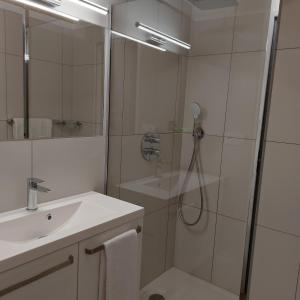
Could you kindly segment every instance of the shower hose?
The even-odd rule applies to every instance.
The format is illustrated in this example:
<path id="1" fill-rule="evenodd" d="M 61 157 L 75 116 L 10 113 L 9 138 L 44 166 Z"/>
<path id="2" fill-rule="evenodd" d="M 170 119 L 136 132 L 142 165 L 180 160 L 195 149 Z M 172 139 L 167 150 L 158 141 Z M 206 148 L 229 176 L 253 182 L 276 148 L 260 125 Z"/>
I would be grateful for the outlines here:
<path id="1" fill-rule="evenodd" d="M 187 172 L 184 179 L 182 187 L 180 192 L 178 204 L 178 214 L 181 220 L 185 225 L 189 226 L 193 226 L 199 223 L 201 219 L 203 213 L 204 197 L 205 197 L 204 184 L 201 159 L 199 153 L 200 155 L 200 141 L 204 136 L 203 130 L 199 125 L 198 127 L 194 126 L 193 135 L 193 151 L 191 159 L 188 168 Z M 185 216 L 183 210 L 184 201 L 184 197 L 186 193 L 187 186 L 191 178 L 192 172 L 196 168 L 198 183 L 199 183 L 200 205 L 199 213 L 194 221 L 188 221 Z"/>

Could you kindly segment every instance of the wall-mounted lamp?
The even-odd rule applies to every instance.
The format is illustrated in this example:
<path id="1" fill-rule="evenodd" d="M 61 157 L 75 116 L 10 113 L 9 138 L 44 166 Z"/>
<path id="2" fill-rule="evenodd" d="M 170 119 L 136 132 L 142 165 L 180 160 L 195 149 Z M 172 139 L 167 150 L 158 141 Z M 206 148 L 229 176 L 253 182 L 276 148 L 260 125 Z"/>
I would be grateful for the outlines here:
<path id="1" fill-rule="evenodd" d="M 136 27 L 146 32 L 158 37 L 162 39 L 170 42 L 186 49 L 191 49 L 191 45 L 178 39 L 171 36 L 155 29 L 142 23 L 138 22 L 136 22 Z"/>
<path id="2" fill-rule="evenodd" d="M 95 3 L 88 0 L 68 0 L 75 3 L 81 6 L 92 10 L 103 15 L 107 15 L 109 11 L 108 8 L 105 7 Z"/>
<path id="3" fill-rule="evenodd" d="M 165 52 L 167 50 L 161 47 L 157 46 L 151 44 L 135 38 L 121 33 L 120 32 L 112 31 L 112 34 L 125 38 L 129 40 L 134 41 L 141 44 L 155 49 L 158 50 Z"/>
<path id="4" fill-rule="evenodd" d="M 56 10 L 52 8 L 45 5 L 39 4 L 39 3 L 28 0 L 15 0 L 16 2 L 29 6 L 48 13 L 56 15 L 69 20 L 77 22 L 80 20 L 78 18 L 62 12 Z"/>

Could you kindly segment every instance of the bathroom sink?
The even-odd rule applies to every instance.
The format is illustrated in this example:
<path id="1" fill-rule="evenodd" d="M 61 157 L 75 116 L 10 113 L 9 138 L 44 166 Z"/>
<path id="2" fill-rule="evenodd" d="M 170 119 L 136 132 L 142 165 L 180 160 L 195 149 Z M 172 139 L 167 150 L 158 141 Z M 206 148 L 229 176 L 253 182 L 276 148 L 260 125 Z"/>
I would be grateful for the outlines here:
<path id="1" fill-rule="evenodd" d="M 138 219 L 143 217 L 144 209 L 138 206 L 94 192 L 90 192 L 60 199 L 40 204 L 37 211 L 29 211 L 24 208 L 4 213 L 0 213 L 0 272 L 47 254 L 59 249 L 72 245 L 93 236 Z"/>
<path id="2" fill-rule="evenodd" d="M 49 209 L 45 209 L 40 211 L 32 212 L 27 215 L 0 223 L 0 240 L 15 242 L 24 242 L 45 237 L 63 227 L 74 215 L 79 208 L 80 208 L 81 202 L 76 203 L 68 204 L 55 208 Z"/>

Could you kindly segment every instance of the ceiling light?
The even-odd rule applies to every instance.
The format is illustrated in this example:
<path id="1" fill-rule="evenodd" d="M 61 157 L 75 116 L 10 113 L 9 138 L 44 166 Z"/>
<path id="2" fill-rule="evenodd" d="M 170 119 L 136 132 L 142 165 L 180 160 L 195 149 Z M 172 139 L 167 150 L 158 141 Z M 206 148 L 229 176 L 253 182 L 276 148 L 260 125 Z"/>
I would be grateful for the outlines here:
<path id="1" fill-rule="evenodd" d="M 138 39 L 132 37 L 121 33 L 120 32 L 112 31 L 113 34 L 127 39 L 144 45 L 155 49 L 158 50 L 165 52 L 167 50 L 165 49 L 151 44 Z"/>
<path id="2" fill-rule="evenodd" d="M 170 42 L 177 45 L 182 47 L 186 49 L 191 49 L 191 45 L 180 40 L 162 32 L 148 26 L 139 22 L 136 22 L 136 27 L 144 31 L 154 35 Z"/>
<path id="3" fill-rule="evenodd" d="M 109 11 L 106 7 L 100 5 L 95 3 L 88 0 L 70 0 L 70 1 L 75 3 L 81 6 L 92 10 L 98 13 L 105 15 L 107 15 Z"/>
<path id="4" fill-rule="evenodd" d="M 62 12 L 58 11 L 54 9 L 29 0 L 15 0 L 15 1 L 40 10 L 53 14 L 57 15 L 63 18 L 78 22 L 79 20 L 79 19 L 75 17 Z"/>

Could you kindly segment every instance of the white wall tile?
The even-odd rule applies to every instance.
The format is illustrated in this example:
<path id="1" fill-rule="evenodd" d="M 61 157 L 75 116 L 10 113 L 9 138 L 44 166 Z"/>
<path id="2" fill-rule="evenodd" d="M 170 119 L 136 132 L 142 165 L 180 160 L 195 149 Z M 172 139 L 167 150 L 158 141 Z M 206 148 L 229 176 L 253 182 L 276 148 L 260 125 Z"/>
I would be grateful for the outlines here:
<path id="1" fill-rule="evenodd" d="M 196 226 L 188 227 L 183 224 L 181 220 L 177 219 L 175 252 L 175 267 L 200 278 L 209 281 L 211 280 L 212 263 L 215 232 L 216 214 L 204 211 L 201 221 Z M 184 209 L 184 214 L 188 220 L 194 220 L 200 211 L 196 208 L 185 206 Z"/>
<path id="2" fill-rule="evenodd" d="M 300 133 L 298 129 L 300 125 L 300 121 L 298 112 L 300 111 L 300 102 L 298 98 L 300 91 L 300 78 L 299 74 L 300 62 L 300 49 L 293 49 L 289 50 L 281 50 L 277 52 L 277 58 L 274 79 L 270 113 L 268 132 L 268 140 L 281 141 L 293 143 L 300 143 Z"/>
<path id="3" fill-rule="evenodd" d="M 62 76 L 62 105 L 62 119 L 67 120 L 72 120 L 73 95 L 74 90 L 73 85 L 74 87 L 73 77 L 73 67 L 68 65 L 63 65 L 62 68 L 63 73 Z"/>
<path id="4" fill-rule="evenodd" d="M 95 65 L 87 65 L 85 66 L 76 66 L 73 68 L 74 74 L 73 108 L 73 112 L 72 115 L 74 120 L 78 121 L 91 122 L 95 122 L 95 108 L 96 86 L 96 69 Z"/>
<path id="5" fill-rule="evenodd" d="M 289 0 L 287 1 L 283 0 L 281 6 L 280 29 L 279 33 L 278 48 L 282 49 L 285 48 L 293 48 L 300 47 L 300 38 L 298 33 L 298 29 L 300 25 L 300 12 L 299 14 L 300 8 L 300 4 L 298 0 Z"/>
<path id="6" fill-rule="evenodd" d="M 27 196 L 27 180 L 31 175 L 31 142 L 15 141 L 17 142 L 0 142 L 0 162 L 2 171 L 0 172 L 1 191 L 0 211 L 2 212 L 11 210 L 26 206 Z"/>
<path id="7" fill-rule="evenodd" d="M 40 198 L 42 202 L 93 190 L 103 192 L 104 190 L 105 151 L 105 137 L 94 137 L 90 138 L 57 139 L 33 141 L 33 176 L 45 180 L 45 185 L 52 190 L 47 194 L 40 194 Z"/>
<path id="8" fill-rule="evenodd" d="M 217 17 L 207 17 L 201 20 L 191 20 L 191 40 L 192 48 L 190 52 L 191 56 L 200 55 L 215 54 L 219 54 L 230 53 L 232 50 L 232 44 L 234 28 L 234 11 L 232 16 L 226 16 L 221 15 Z"/>
<path id="9" fill-rule="evenodd" d="M 193 120 L 190 106 L 192 102 L 198 102 L 201 107 L 201 118 L 204 129 L 207 134 L 223 136 L 224 128 L 225 116 L 228 87 L 230 63 L 230 55 L 212 55 L 210 56 L 202 56 L 189 58 L 188 67 L 186 102 L 184 116 L 184 127 L 192 129 L 193 125 Z"/>
<path id="10" fill-rule="evenodd" d="M 4 141 L 8 139 L 7 130 L 7 125 L 8 125 L 6 121 L 0 121 L 0 141 Z"/>
<path id="11" fill-rule="evenodd" d="M 6 38 L 5 44 L 6 50 L 6 52 L 13 54 L 22 56 L 23 54 L 23 24 L 22 15 L 13 12 L 7 11 L 6 10 L 5 14 Z"/>
<path id="12" fill-rule="evenodd" d="M 217 210 L 218 193 L 220 172 L 221 159 L 222 145 L 222 138 L 213 136 L 205 136 L 200 142 L 200 158 L 201 162 L 202 176 L 204 173 L 204 183 L 205 181 L 205 176 L 213 176 L 216 180 L 212 183 L 208 185 L 205 185 L 204 192 L 205 197 L 204 202 L 204 208 L 214 212 Z M 181 170 L 187 170 L 189 164 L 192 156 L 193 146 L 193 138 L 191 134 L 184 134 L 183 136 L 181 154 Z M 197 189 L 187 193 L 184 197 L 184 203 L 194 206 L 200 207 L 201 206 L 199 194 L 199 190 Z M 195 168 L 192 172 L 196 172 Z"/>
<path id="13" fill-rule="evenodd" d="M 137 80 L 136 85 L 136 90 L 131 92 L 135 97 L 125 97 L 125 101 L 124 105 L 131 107 L 124 112 L 124 122 L 131 125 L 124 128 L 130 128 L 124 132 L 127 134 L 138 134 L 145 133 L 150 131 L 163 133 L 168 132 L 173 130 L 175 115 L 175 107 L 177 92 L 178 77 L 179 61 L 178 56 L 170 53 L 164 53 L 147 47 L 137 46 L 138 48 L 135 58 L 136 62 L 136 69 L 132 71 L 137 73 L 134 77 L 129 77 L 128 80 Z M 126 59 L 125 68 L 128 64 L 127 58 L 128 56 L 126 53 Z M 126 77 L 130 73 L 127 70 Z M 128 88 L 127 84 L 124 88 Z"/>
<path id="14" fill-rule="evenodd" d="M 166 249 L 167 227 L 168 209 L 166 208 L 144 217 L 143 235 L 142 258 L 142 262 L 141 285 L 143 287 L 148 283 L 153 280 L 165 271 L 165 259 Z"/>
<path id="15" fill-rule="evenodd" d="M 123 109 L 124 90 L 125 54 L 125 39 L 112 39 L 111 61 L 111 65 L 110 98 L 110 125 L 109 131 L 110 135 L 115 135 L 122 134 Z"/>
<path id="16" fill-rule="evenodd" d="M 7 79 L 6 77 L 7 83 L 7 118 L 16 117 L 22 117 L 24 114 L 23 82 L 23 61 L 20 56 L 10 55 L 6 54 L 6 73 Z"/>
<path id="17" fill-rule="evenodd" d="M 30 27 L 30 54 L 33 59 L 37 59 L 49 61 L 59 63 L 62 61 L 62 28 L 52 23 L 44 23 L 36 25 Z"/>
<path id="18" fill-rule="evenodd" d="M 221 182 L 219 196 L 218 211 L 223 214 L 231 217 L 246 221 L 247 219 L 249 202 L 251 194 L 252 180 L 252 176 L 254 168 L 255 142 L 254 140 L 249 140 L 231 139 L 225 138 L 223 148 L 222 161 Z"/>
<path id="19" fill-rule="evenodd" d="M 166 260 L 165 264 L 166 270 L 167 270 L 174 266 L 175 245 L 176 237 L 176 233 L 177 213 L 177 206 L 176 204 L 174 205 L 170 205 L 168 209 L 168 230 L 167 235 L 166 256 Z"/>
<path id="20" fill-rule="evenodd" d="M 266 45 L 267 33 L 268 35 L 269 16 L 271 5 L 271 0 L 240 0 L 237 8 L 237 12 L 235 28 L 234 43 L 233 47 L 235 52 L 240 52 L 253 51 L 264 50 Z"/>
<path id="21" fill-rule="evenodd" d="M 32 59 L 31 61 L 29 75 L 30 73 L 29 90 L 30 116 L 33 117 L 46 117 L 52 119 L 60 119 L 62 115 L 62 66 L 54 63 L 43 61 L 36 60 Z"/>
<path id="22" fill-rule="evenodd" d="M 226 123 L 225 134 L 226 136 L 242 138 L 249 138 L 256 139 L 257 127 L 261 97 L 262 81 L 263 77 L 265 53 L 263 52 L 250 52 L 248 53 L 233 54 L 231 66 L 229 92 L 226 117 Z"/>
<path id="23" fill-rule="evenodd" d="M 299 180 L 300 158 L 300 146 L 280 143 L 273 143 L 269 142 L 266 149 L 261 192 L 259 208 L 258 223 L 262 225 L 293 234 L 300 235 L 300 203 L 299 199 L 300 191 Z"/>
<path id="24" fill-rule="evenodd" d="M 6 118 L 6 72 L 5 55 L 4 53 L 0 53 L 0 118 L 1 120 L 5 120 Z"/>
<path id="25" fill-rule="evenodd" d="M 122 154 L 121 177 L 122 186 L 120 190 L 120 199 L 143 206 L 145 209 L 147 214 L 167 206 L 169 201 L 170 200 L 158 196 L 150 194 L 146 191 L 144 193 L 145 187 L 147 191 L 147 186 L 143 186 L 144 183 L 140 183 L 140 187 L 139 191 L 131 187 L 134 182 L 141 179 L 146 178 L 150 180 L 156 180 L 157 184 L 158 184 L 157 189 L 162 189 L 162 188 L 168 192 L 170 185 L 170 180 L 162 178 L 162 175 L 167 172 L 171 172 L 173 139 L 172 134 L 165 134 L 160 135 L 161 141 L 161 159 L 158 161 L 147 161 L 142 157 L 141 150 L 141 142 L 143 137 L 142 135 L 130 136 L 122 136 Z"/>
<path id="26" fill-rule="evenodd" d="M 300 256 L 300 242 L 299 238 L 264 228 L 258 226 L 256 235 L 254 255 L 250 289 L 250 300 L 264 300 L 268 299 L 277 300 L 293 300 L 295 299 L 298 276 Z"/>
<path id="27" fill-rule="evenodd" d="M 0 12 L 0 51 L 3 52 L 5 51 L 5 14 L 4 10 L 1 9 Z"/>
<path id="28" fill-rule="evenodd" d="M 216 285 L 230 291 L 236 295 L 240 295 L 242 270 L 243 266 L 245 233 L 245 223 L 218 215 L 217 220 L 216 236 L 214 254 L 213 271 L 212 282 Z"/>
<path id="29" fill-rule="evenodd" d="M 119 192 L 120 194 L 119 187 L 121 177 L 121 173 L 122 145 L 122 137 L 120 136 L 110 136 L 109 139 L 109 153 L 108 168 L 108 176 L 107 183 L 108 193 L 110 196 L 114 196 L 118 198 L 120 197 Z"/>

